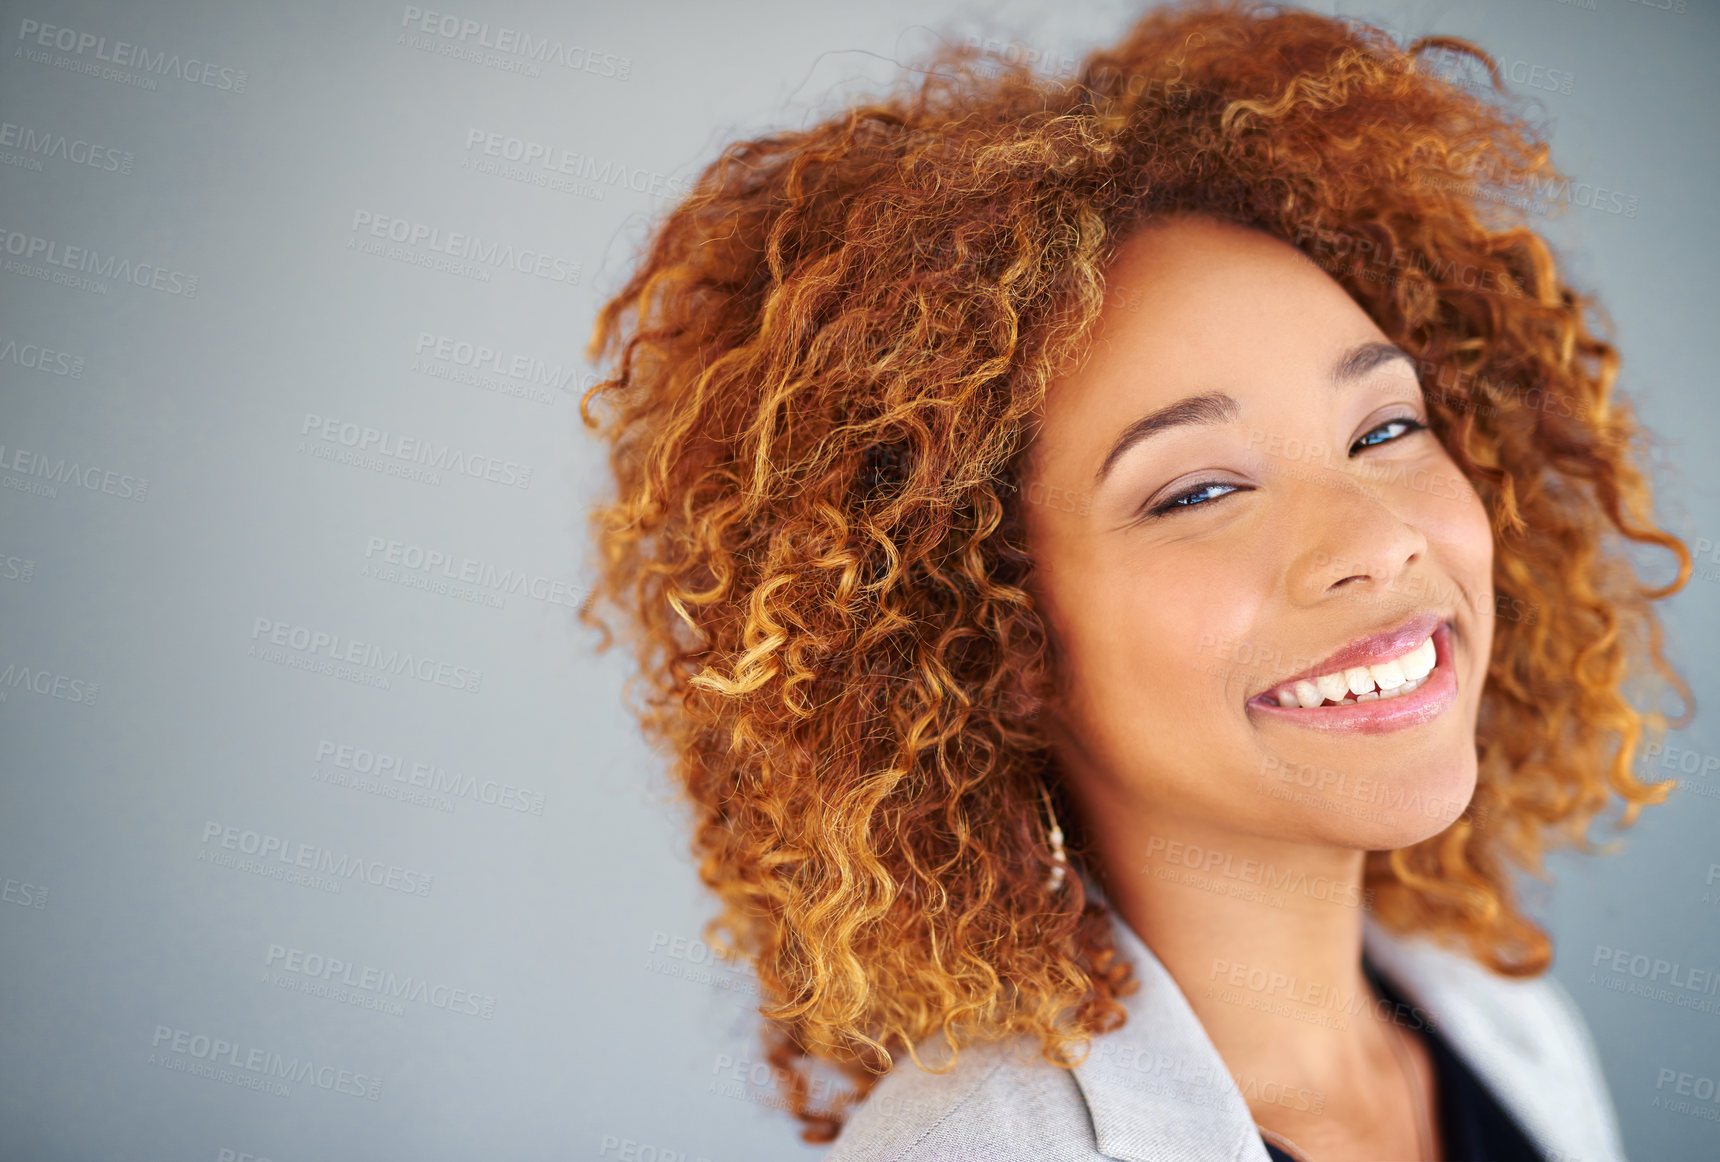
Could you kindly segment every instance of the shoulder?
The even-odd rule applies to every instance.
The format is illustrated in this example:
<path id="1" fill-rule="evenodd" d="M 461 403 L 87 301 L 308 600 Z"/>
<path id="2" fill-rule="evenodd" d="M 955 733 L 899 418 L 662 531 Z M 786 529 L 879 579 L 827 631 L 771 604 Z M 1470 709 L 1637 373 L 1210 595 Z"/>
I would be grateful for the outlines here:
<path id="1" fill-rule="evenodd" d="M 1479 971 L 1487 983 L 1476 990 L 1489 1007 L 1488 1019 L 1497 1023 L 1537 1076 L 1551 1084 L 1544 1092 L 1564 1097 L 1550 1113 L 1552 1118 L 1583 1126 L 1589 1142 L 1606 1143 L 1619 1158 L 1624 1157 L 1621 1134 L 1596 1043 L 1581 1010 L 1562 983 L 1549 973 L 1523 980 L 1500 977 L 1483 968 Z"/>
<path id="2" fill-rule="evenodd" d="M 952 1069 L 938 1074 L 922 1068 L 904 1053 L 850 1117 L 824 1162 L 928 1162 L 945 1159 L 982 1159 L 997 1162 L 1084 1162 L 1101 1158 L 1085 1101 L 1071 1072 L 1037 1057 L 1037 1045 L 1018 1039 L 962 1048 Z"/>
<path id="3" fill-rule="evenodd" d="M 1368 952 L 1426 1012 L 1420 1014 L 1482 1077 L 1509 1108 L 1547 1143 L 1577 1139 L 1587 1144 L 1585 1156 L 1624 1157 L 1616 1115 L 1595 1042 L 1579 1007 L 1562 984 L 1549 973 L 1527 978 L 1505 977 L 1457 951 L 1420 939 L 1369 932 Z"/>
<path id="4" fill-rule="evenodd" d="M 1584 1080 L 1598 1060 L 1587 1025 L 1568 991 L 1549 973 L 1533 977 L 1505 977 L 1458 951 L 1419 939 L 1396 938 L 1402 952 L 1392 957 L 1388 967 L 1420 996 L 1428 1024 L 1480 1049 L 1512 1057 L 1520 1067 L 1572 1075 L 1571 1080 Z M 1379 946 L 1370 944 L 1370 950 L 1378 959 Z"/>

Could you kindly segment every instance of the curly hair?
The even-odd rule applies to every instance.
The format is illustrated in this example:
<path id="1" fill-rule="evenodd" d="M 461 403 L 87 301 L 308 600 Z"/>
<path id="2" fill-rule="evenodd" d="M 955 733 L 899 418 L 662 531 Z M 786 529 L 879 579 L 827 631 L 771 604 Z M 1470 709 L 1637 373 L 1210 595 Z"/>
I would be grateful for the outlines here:
<path id="1" fill-rule="evenodd" d="M 613 643 L 599 606 L 617 610 L 638 656 L 634 710 L 692 811 L 699 875 L 721 901 L 706 936 L 757 968 L 767 1053 L 806 1142 L 829 1141 L 899 1050 L 939 1033 L 950 1049 L 1010 1035 L 1036 1036 L 1046 1061 L 1072 1065 L 1091 1036 L 1120 1025 L 1131 971 L 1112 945 L 1107 912 L 1074 875 L 1052 892 L 1044 793 L 1058 785 L 1041 709 L 1056 681 L 1053 648 L 1026 584 L 1032 565 L 1020 524 L 1022 459 L 1047 388 L 1078 356 L 1107 299 L 1106 267 L 1131 229 L 1171 213 L 1204 213 L 1283 238 L 1322 266 L 1419 366 L 1435 432 L 1491 513 L 1499 617 L 1477 730 L 1478 786 L 1467 816 L 1413 847 L 1365 856 L 1377 921 L 1454 942 L 1498 973 L 1531 977 L 1550 965 L 1550 940 L 1515 901 L 1512 877 L 1561 844 L 1592 851 L 1589 824 L 1612 805 L 1626 827 L 1668 791 L 1632 775 L 1633 753 L 1668 721 L 1626 697 L 1634 680 L 1690 691 L 1665 659 L 1653 602 L 1679 590 L 1693 569 L 1684 542 L 1654 524 L 1632 409 L 1614 393 L 1620 359 L 1593 298 L 1562 280 L 1548 242 L 1526 225 L 1525 189 L 1568 199 L 1569 184 L 1488 54 L 1464 40 L 1426 37 L 1402 48 L 1382 29 L 1304 11 L 1212 0 L 1150 11 L 1066 78 L 988 61 L 974 44 L 947 43 L 893 90 L 803 128 L 731 143 L 656 223 L 627 282 L 600 307 L 587 355 L 610 373 L 581 399 L 582 420 L 606 442 L 617 495 L 591 513 L 600 562 L 584 621 Z M 1614 536 L 1674 553 L 1679 574 L 1659 589 L 1641 582 Z M 853 1084 L 815 1106 L 808 1093 L 818 1060 Z"/>

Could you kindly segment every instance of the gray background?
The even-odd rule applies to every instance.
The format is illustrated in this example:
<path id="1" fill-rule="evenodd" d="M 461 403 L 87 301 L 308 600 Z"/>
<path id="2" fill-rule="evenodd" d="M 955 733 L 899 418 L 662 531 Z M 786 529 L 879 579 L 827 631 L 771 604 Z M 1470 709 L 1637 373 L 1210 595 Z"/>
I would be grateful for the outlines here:
<path id="1" fill-rule="evenodd" d="M 942 28 L 1062 62 L 1122 32 L 1136 5 L 1077 0 L 964 7 L 913 0 L 721 4 L 466 3 L 452 12 L 600 53 L 593 71 L 449 57 L 393 3 L 43 3 L 4 6 L 0 119 L 38 146 L 0 145 L 0 460 L 0 1149 L 6 1159 L 790 1159 L 813 1156 L 757 1081 L 747 976 L 712 963 L 697 935 L 708 913 L 658 763 L 620 706 L 621 654 L 596 659 L 572 612 L 586 578 L 584 509 L 603 483 L 602 463 L 576 420 L 594 306 L 621 281 L 650 220 L 728 139 L 802 121 L 889 79 Z M 1704 702 L 1717 692 L 1715 610 L 1720 590 L 1711 341 L 1715 321 L 1717 21 L 1712 0 L 1671 11 L 1624 0 L 1342 4 L 1406 37 L 1432 31 L 1475 37 L 1522 77 L 1562 75 L 1541 104 L 1566 171 L 1636 199 L 1633 217 L 1584 206 L 1546 220 L 1575 280 L 1603 291 L 1626 359 L 1622 385 L 1653 429 L 1661 519 L 1709 552 L 1687 590 L 1666 606 L 1671 651 Z M 1594 966 L 1604 947 L 1720 972 L 1720 737 L 1708 712 L 1642 769 L 1691 776 L 1605 860 L 1555 859 L 1556 891 L 1531 885 L 1558 941 L 1556 969 L 1593 1024 L 1633 1157 L 1720 1157 L 1720 1123 L 1662 1107 L 1664 1070 L 1720 1078 L 1720 1014 L 1608 989 Z M 438 481 L 396 478 L 317 454 L 344 450 L 306 416 L 327 417 L 530 468 L 528 487 L 448 472 Z M 362 248 L 382 216 L 544 254 L 549 277 L 500 265 L 453 273 Z M 481 680 L 474 690 L 361 668 L 355 680 L 287 665 L 304 654 L 268 643 L 275 624 L 396 650 Z M 620 181 L 545 188 L 482 171 L 473 130 L 583 154 Z M 395 875 L 395 887 L 345 879 L 337 892 L 232 866 L 246 832 Z M 98 49 L 40 49 L 24 32 L 40 24 L 212 64 L 210 85 L 176 75 L 92 73 Z M 315 994 L 310 956 L 426 985 L 391 1010 Z M 162 290 L 96 274 L 69 285 L 14 249 L 34 244 L 163 267 Z M 317 1072 L 269 1093 L 237 1084 L 252 1051 L 313 1063 Z M 434 552 L 480 579 L 451 593 L 387 559 Z M 342 785 L 341 747 L 400 760 L 375 783 Z M 493 369 L 458 379 L 466 343 L 505 353 Z M 46 493 L 30 466 L 96 468 Z M 229 1068 L 202 1076 L 203 1037 L 228 1042 Z M 92 167 L 41 144 L 61 138 L 99 147 Z M 414 800 L 409 771 L 456 792 Z"/>

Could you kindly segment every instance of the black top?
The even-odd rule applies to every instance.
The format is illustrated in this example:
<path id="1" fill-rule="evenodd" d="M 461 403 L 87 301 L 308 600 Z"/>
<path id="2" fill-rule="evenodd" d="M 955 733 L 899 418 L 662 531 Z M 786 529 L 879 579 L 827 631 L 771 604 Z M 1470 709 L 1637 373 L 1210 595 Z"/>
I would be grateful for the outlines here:
<path id="1" fill-rule="evenodd" d="M 1438 1115 L 1446 1162 L 1541 1162 L 1541 1154 L 1489 1090 L 1434 1029 L 1423 1024 L 1417 1031 L 1429 1052 L 1436 1079 Z M 1362 967 L 1374 990 L 1388 1003 L 1410 1009 L 1407 1001 L 1383 978 L 1364 955 Z M 1290 1156 L 1263 1138 L 1271 1162 L 1296 1162 Z"/>

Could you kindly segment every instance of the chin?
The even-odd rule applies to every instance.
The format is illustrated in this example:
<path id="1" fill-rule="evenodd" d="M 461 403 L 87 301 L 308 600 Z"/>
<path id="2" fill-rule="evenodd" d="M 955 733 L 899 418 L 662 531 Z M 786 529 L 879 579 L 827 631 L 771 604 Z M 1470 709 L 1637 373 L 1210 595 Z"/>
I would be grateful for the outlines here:
<path id="1" fill-rule="evenodd" d="M 1309 786 L 1309 772 L 1297 771 L 1292 779 L 1279 778 L 1271 793 L 1297 809 L 1313 842 L 1364 850 L 1389 850 L 1413 845 L 1442 832 L 1461 816 L 1473 795 L 1479 770 L 1472 750 L 1445 763 L 1419 767 L 1415 777 L 1405 778 L 1401 768 L 1349 775 L 1323 770 Z"/>

